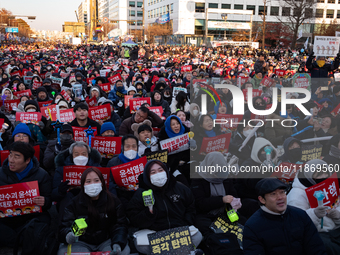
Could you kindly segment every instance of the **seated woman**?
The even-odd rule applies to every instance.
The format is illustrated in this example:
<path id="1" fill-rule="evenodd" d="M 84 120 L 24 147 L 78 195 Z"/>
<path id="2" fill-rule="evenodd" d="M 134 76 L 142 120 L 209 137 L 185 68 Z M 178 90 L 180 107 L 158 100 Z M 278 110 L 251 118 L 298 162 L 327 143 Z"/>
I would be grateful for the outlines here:
<path id="1" fill-rule="evenodd" d="M 126 255 L 130 254 L 130 249 L 127 243 L 128 232 L 127 225 L 128 224 L 123 207 L 119 199 L 108 191 L 102 173 L 96 168 L 92 167 L 85 170 L 81 178 L 81 185 L 80 192 L 65 209 L 63 218 L 59 228 L 59 240 L 63 243 L 58 251 L 58 255 L 64 255 L 67 251 L 67 244 L 72 244 L 72 252 L 85 252 L 108 251 L 116 251 L 116 254 Z M 81 235 L 76 243 L 76 238 L 71 229 L 72 225 L 74 221 L 83 217 L 87 224 L 87 228 L 85 234 Z"/>
<path id="2" fill-rule="evenodd" d="M 139 177 L 139 188 L 135 193 L 128 205 L 127 214 L 132 226 L 150 231 L 143 231 L 143 234 L 137 232 L 135 242 L 136 249 L 141 253 L 146 254 L 152 254 L 149 245 L 137 244 L 142 236 L 159 231 L 184 226 L 190 226 L 193 244 L 197 247 L 202 239 L 201 233 L 193 226 L 194 222 L 195 207 L 194 202 L 194 197 L 189 188 L 180 183 L 175 181 L 169 171 L 165 164 L 157 160 L 151 160 L 145 165 L 144 172 Z M 142 193 L 150 188 L 153 192 L 154 202 L 153 208 L 144 205 Z"/>

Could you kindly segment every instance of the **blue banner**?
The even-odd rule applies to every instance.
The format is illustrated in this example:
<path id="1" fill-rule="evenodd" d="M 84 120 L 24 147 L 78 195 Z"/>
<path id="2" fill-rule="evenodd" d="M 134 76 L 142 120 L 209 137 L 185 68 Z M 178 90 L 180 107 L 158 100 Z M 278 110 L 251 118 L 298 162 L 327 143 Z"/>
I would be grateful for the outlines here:
<path id="1" fill-rule="evenodd" d="M 156 19 L 156 23 L 160 24 L 164 24 L 170 21 L 170 16 L 168 12 L 167 14 L 163 15 L 160 17 Z"/>
<path id="2" fill-rule="evenodd" d="M 18 27 L 9 27 L 5 28 L 6 32 L 11 33 L 18 33 Z"/>

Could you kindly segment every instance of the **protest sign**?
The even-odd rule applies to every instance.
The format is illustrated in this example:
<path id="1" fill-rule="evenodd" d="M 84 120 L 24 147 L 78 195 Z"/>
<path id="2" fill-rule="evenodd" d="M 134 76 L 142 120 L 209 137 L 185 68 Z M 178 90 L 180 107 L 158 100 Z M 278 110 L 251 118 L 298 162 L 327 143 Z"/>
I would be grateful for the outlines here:
<path id="1" fill-rule="evenodd" d="M 252 98 L 259 96 L 261 96 L 262 92 L 262 90 L 258 89 L 252 89 Z M 246 102 L 248 102 L 248 89 L 243 89 L 242 91 L 244 95 L 245 101 Z"/>
<path id="2" fill-rule="evenodd" d="M 94 77 L 90 78 L 86 78 L 86 81 L 89 86 L 91 84 L 92 86 L 92 80 L 93 80 L 96 78 Z"/>
<path id="3" fill-rule="evenodd" d="M 118 80 L 122 80 L 122 78 L 120 74 L 118 74 L 120 73 L 116 74 L 110 77 L 108 77 L 108 79 L 110 83 L 110 84 L 115 85 L 115 84 Z"/>
<path id="4" fill-rule="evenodd" d="M 134 112 L 138 110 L 142 104 L 146 103 L 150 105 L 151 105 L 151 98 L 149 97 L 142 97 L 140 98 L 133 98 L 129 99 L 130 112 L 131 114 L 134 110 Z"/>
<path id="5" fill-rule="evenodd" d="M 275 86 L 275 81 L 268 77 L 264 77 L 266 78 L 263 78 L 260 84 L 260 85 L 264 86 L 268 88 L 273 86 L 274 84 Z"/>
<path id="6" fill-rule="evenodd" d="M 149 107 L 149 110 L 155 113 L 161 118 L 163 117 L 162 114 L 163 114 L 163 110 L 162 106 L 157 106 L 153 107 Z"/>
<path id="7" fill-rule="evenodd" d="M 277 69 L 275 69 L 275 74 L 280 77 L 281 77 L 285 76 L 286 72 L 285 70 Z"/>
<path id="8" fill-rule="evenodd" d="M 86 133 L 83 131 L 88 129 L 88 127 L 71 127 L 73 128 L 74 138 L 75 141 L 82 141 L 86 143 L 88 142 L 88 138 L 86 137 Z M 95 129 L 94 136 L 98 135 L 97 134 L 97 128 L 95 127 L 91 127 L 94 131 Z"/>
<path id="9" fill-rule="evenodd" d="M 168 160 L 168 151 L 166 150 L 160 150 L 162 151 L 157 151 L 148 153 L 144 153 L 146 154 L 142 155 L 147 157 L 147 161 L 154 160 L 158 160 L 166 164 L 167 164 Z"/>
<path id="10" fill-rule="evenodd" d="M 161 141 L 160 142 L 161 151 L 167 149 L 168 151 L 168 155 L 170 155 L 181 152 L 181 151 L 188 150 L 189 148 L 189 138 L 188 133 L 184 133 L 186 134 L 181 135 L 171 138 Z"/>
<path id="11" fill-rule="evenodd" d="M 70 181 L 69 184 L 69 185 L 74 186 L 80 186 L 81 184 L 81 177 L 83 173 L 86 169 L 90 168 L 92 166 L 80 166 L 73 165 L 69 166 L 64 166 L 63 169 L 63 180 L 64 182 L 68 180 Z M 111 168 L 101 167 L 96 167 L 95 165 L 95 168 L 99 169 L 102 174 L 106 185 L 109 187 L 110 169 Z"/>
<path id="12" fill-rule="evenodd" d="M 315 56 L 336 56 L 339 51 L 339 46 L 340 38 L 338 37 L 332 36 L 334 37 L 326 36 L 315 36 L 314 38 L 313 51 Z"/>
<path id="13" fill-rule="evenodd" d="M 147 162 L 147 158 L 146 157 L 142 157 L 140 158 L 127 163 L 121 164 L 117 166 L 111 167 L 111 172 L 115 182 L 119 187 L 124 187 L 129 190 L 137 190 L 138 188 L 137 184 L 138 182 L 138 177 L 144 170 L 144 168 Z"/>
<path id="14" fill-rule="evenodd" d="M 43 116 L 49 119 L 51 119 L 51 114 L 52 116 L 55 115 L 56 117 L 56 106 L 55 104 L 53 105 L 49 105 L 45 107 L 41 107 L 40 110 Z"/>
<path id="15" fill-rule="evenodd" d="M 52 102 L 52 100 L 50 100 L 48 101 L 38 102 L 39 108 L 45 107 L 50 105 Z"/>
<path id="16" fill-rule="evenodd" d="M 20 122 L 28 124 L 28 123 L 37 124 L 38 124 L 39 121 L 41 121 L 42 115 L 40 112 L 16 112 L 16 121 L 20 121 Z"/>
<path id="17" fill-rule="evenodd" d="M 36 89 L 42 86 L 42 82 L 40 82 L 36 80 L 33 81 L 32 89 Z"/>
<path id="18" fill-rule="evenodd" d="M 67 102 L 70 102 L 72 100 L 68 93 L 64 90 L 61 90 L 60 94 L 62 95 Z"/>
<path id="19" fill-rule="evenodd" d="M 233 131 L 236 130 L 238 124 L 237 123 L 241 122 L 243 118 L 243 115 L 224 114 L 219 114 L 219 112 L 216 116 L 215 125 L 219 125 L 221 129 L 221 132 L 225 132 L 229 129 Z M 234 124 L 235 123 L 237 124 Z"/>
<path id="20" fill-rule="evenodd" d="M 182 66 L 181 68 L 181 72 L 191 72 L 192 70 L 192 65 L 185 65 L 187 66 Z"/>
<path id="21" fill-rule="evenodd" d="M 59 121 L 64 123 L 73 121 L 75 118 L 75 112 L 74 114 L 73 109 L 63 109 L 65 110 L 60 110 L 60 119 Z M 56 121 L 57 120 L 57 116 L 55 111 L 55 115 L 52 115 L 53 121 Z"/>
<path id="22" fill-rule="evenodd" d="M 101 83 L 103 84 L 98 84 L 98 85 L 104 92 L 109 93 L 111 91 L 111 87 L 110 83 Z"/>
<path id="23" fill-rule="evenodd" d="M 121 153 L 121 137 L 101 137 L 97 136 L 99 137 L 93 137 L 91 140 L 91 147 L 97 149 L 103 158 L 112 158 L 113 156 Z"/>
<path id="24" fill-rule="evenodd" d="M 292 80 L 293 87 L 299 88 L 303 88 L 309 90 L 310 92 L 311 81 L 311 77 L 306 73 L 298 73 L 293 76 L 293 82 Z"/>
<path id="25" fill-rule="evenodd" d="M 340 81 L 340 73 L 334 73 L 334 78 L 335 82 L 336 82 Z"/>
<path id="26" fill-rule="evenodd" d="M 249 77 L 245 77 L 239 76 L 237 79 L 237 85 L 240 89 L 241 87 L 241 86 L 249 80 Z"/>
<path id="27" fill-rule="evenodd" d="M 331 114 L 335 117 L 339 114 L 340 110 L 340 104 L 338 104 L 331 112 Z"/>
<path id="28" fill-rule="evenodd" d="M 4 150 L 0 151 L 1 166 L 2 165 L 4 161 L 8 158 L 9 154 L 9 150 Z M 40 145 L 36 145 L 33 147 L 35 151 L 34 155 L 39 161 L 40 159 Z"/>
<path id="29" fill-rule="evenodd" d="M 184 227 L 179 227 L 155 232 L 157 233 L 152 233 L 147 235 L 149 240 L 149 244 L 151 248 L 151 254 L 154 255 L 158 254 L 165 255 L 186 255 L 191 254 L 191 252 L 195 250 L 192 240 L 189 228 L 188 226 L 182 226 Z"/>
<path id="30" fill-rule="evenodd" d="M 30 89 L 25 90 L 21 91 L 13 92 L 13 95 L 17 97 L 18 98 L 20 98 L 25 95 L 29 97 L 31 97 L 32 94 Z"/>
<path id="31" fill-rule="evenodd" d="M 111 109 L 110 104 L 106 104 L 100 106 L 90 107 L 88 111 L 88 117 L 91 119 L 96 121 L 101 120 L 105 121 L 106 120 L 110 118 L 111 118 Z"/>
<path id="32" fill-rule="evenodd" d="M 315 191 L 323 191 L 325 197 L 323 200 L 323 206 L 328 206 L 332 208 L 334 207 L 338 207 L 339 201 L 339 183 L 337 178 L 338 178 L 336 173 L 333 174 L 333 175 L 325 180 L 306 189 L 305 190 L 309 203 L 311 208 L 315 208 L 318 207 L 318 203 L 317 199 L 314 195 Z M 318 166 L 314 166 L 316 172 L 316 170 Z M 322 165 L 319 166 L 322 167 Z"/>
<path id="33" fill-rule="evenodd" d="M 33 76 L 24 76 L 23 79 L 25 85 L 29 85 L 31 82 L 33 78 Z"/>
<path id="34" fill-rule="evenodd" d="M 9 112 L 17 108 L 18 104 L 20 103 L 20 99 L 16 99 L 12 100 L 5 100 L 4 103 L 5 107 L 7 112 Z"/>
<path id="35" fill-rule="evenodd" d="M 129 100 L 133 98 L 133 95 L 125 95 L 124 98 L 124 103 L 126 109 L 129 105 Z"/>
<path id="36" fill-rule="evenodd" d="M 176 97 L 179 92 L 182 91 L 186 93 L 187 93 L 187 89 L 185 88 L 178 87 L 174 87 L 173 90 L 173 97 Z"/>
<path id="37" fill-rule="evenodd" d="M 34 181 L 30 182 L 26 182 L 8 185 L 0 186 L 0 218 L 17 216 L 31 213 L 42 212 L 41 208 L 32 201 L 34 197 L 40 196 L 39 190 L 38 181 Z"/>
<path id="38" fill-rule="evenodd" d="M 296 176 L 298 172 L 303 171 L 303 168 L 304 164 L 296 164 L 288 162 L 282 162 L 278 167 L 279 171 L 274 172 L 271 176 L 271 177 L 275 177 L 287 184 L 291 183 L 294 179 Z"/>
<path id="39" fill-rule="evenodd" d="M 52 84 L 56 84 L 59 85 L 59 88 L 62 87 L 63 83 L 63 79 L 62 78 L 58 78 L 53 76 L 50 76 L 50 78 L 52 82 Z"/>
<path id="40" fill-rule="evenodd" d="M 302 145 L 302 155 L 301 160 L 305 162 L 306 162 L 313 159 L 318 159 L 321 157 L 322 149 L 323 146 L 320 144 L 317 144 L 313 145 Z"/>
<path id="41" fill-rule="evenodd" d="M 93 107 L 96 106 L 97 102 L 97 100 L 95 96 L 91 98 L 87 97 L 85 100 L 89 107 Z"/>
<path id="42" fill-rule="evenodd" d="M 104 70 L 100 70 L 100 76 L 102 77 L 106 77 L 107 75 L 111 70 L 109 69 L 102 69 Z"/>
<path id="43" fill-rule="evenodd" d="M 211 153 L 209 152 L 219 151 L 223 153 L 227 153 L 229 148 L 229 145 L 231 137 L 231 133 L 226 133 L 228 134 L 224 134 L 214 137 L 204 137 L 202 142 L 199 154 L 202 154 L 200 155 Z"/>

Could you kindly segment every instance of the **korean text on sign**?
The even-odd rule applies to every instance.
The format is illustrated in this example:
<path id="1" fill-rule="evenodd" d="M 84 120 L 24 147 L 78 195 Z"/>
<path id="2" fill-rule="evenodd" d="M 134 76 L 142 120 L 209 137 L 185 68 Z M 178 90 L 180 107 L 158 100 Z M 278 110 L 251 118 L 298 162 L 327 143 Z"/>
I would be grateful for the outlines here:
<path id="1" fill-rule="evenodd" d="M 224 134 L 214 137 L 209 137 L 211 138 L 204 137 L 202 143 L 201 148 L 199 153 L 202 154 L 207 154 L 211 152 L 217 151 L 224 152 L 228 152 L 230 140 L 231 138 L 231 133 L 226 133 L 228 134 Z"/>
<path id="2" fill-rule="evenodd" d="M 110 118 L 111 116 L 111 109 L 110 104 L 105 104 L 100 106 L 90 107 L 88 113 L 89 111 L 89 118 L 91 118 L 93 120 L 106 120 Z"/>
<path id="3" fill-rule="evenodd" d="M 70 180 L 69 185 L 74 186 L 80 186 L 81 184 L 81 177 L 83 173 L 86 169 L 90 168 L 92 166 L 77 166 L 71 165 L 73 166 L 65 166 L 63 169 L 63 181 L 65 181 Z M 95 167 L 99 169 L 102 174 L 106 185 L 109 187 L 110 170 L 109 168 L 101 167 Z"/>
<path id="4" fill-rule="evenodd" d="M 93 137 L 91 140 L 92 144 L 92 148 L 93 148 L 97 149 L 104 159 L 105 158 L 112 158 L 113 156 L 121 153 L 121 137 Z"/>
<path id="5" fill-rule="evenodd" d="M 84 130 L 89 129 L 86 127 L 71 127 L 73 128 L 74 138 L 75 141 L 82 141 L 86 143 L 87 143 L 88 139 L 86 136 L 86 134 Z M 94 136 L 98 135 L 97 134 L 97 130 L 96 128 L 92 128 L 94 131 L 95 129 Z"/>
<path id="6" fill-rule="evenodd" d="M 151 98 L 149 97 L 143 97 L 141 98 L 135 98 L 129 99 L 130 113 L 132 113 L 132 111 L 136 111 L 139 107 L 141 107 L 142 104 L 147 103 L 150 105 L 151 105 Z"/>
<path id="7" fill-rule="evenodd" d="M 167 149 L 168 151 L 168 155 L 174 154 L 185 150 L 189 149 L 189 137 L 187 133 L 185 134 L 171 138 L 161 141 L 160 142 L 161 149 L 163 150 Z"/>

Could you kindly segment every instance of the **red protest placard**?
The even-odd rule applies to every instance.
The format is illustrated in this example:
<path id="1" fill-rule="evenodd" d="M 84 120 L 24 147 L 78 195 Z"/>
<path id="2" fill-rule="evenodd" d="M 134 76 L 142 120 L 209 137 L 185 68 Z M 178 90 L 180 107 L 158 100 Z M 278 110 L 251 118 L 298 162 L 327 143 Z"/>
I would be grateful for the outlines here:
<path id="1" fill-rule="evenodd" d="M 72 99 L 71 98 L 65 90 L 61 90 L 60 94 L 62 95 L 67 102 L 70 102 Z"/>
<path id="2" fill-rule="evenodd" d="M 242 121 L 243 117 L 243 115 L 224 114 L 217 114 L 216 117 L 215 124 L 220 126 L 222 132 L 226 132 L 229 129 L 233 131 L 236 130 L 238 123 L 240 123 Z"/>
<path id="3" fill-rule="evenodd" d="M 286 71 L 284 70 L 279 69 L 275 69 L 275 74 L 280 77 L 283 77 L 286 73 Z"/>
<path id="4" fill-rule="evenodd" d="M 324 206 L 328 206 L 332 208 L 337 201 L 338 200 L 339 192 L 339 185 L 336 172 L 330 177 L 328 178 L 324 181 L 306 189 L 305 191 L 309 202 L 312 209 L 318 207 L 318 202 L 316 198 L 314 195 L 315 191 L 323 191 L 325 196 L 323 203 Z"/>
<path id="5" fill-rule="evenodd" d="M 30 89 L 26 89 L 28 90 L 18 91 L 13 93 L 15 97 L 16 96 L 18 98 L 20 98 L 25 95 L 29 97 L 32 95 L 32 94 Z"/>
<path id="6" fill-rule="evenodd" d="M 50 100 L 48 101 L 38 102 L 39 108 L 45 107 L 50 105 L 52 102 L 52 100 Z"/>
<path id="7" fill-rule="evenodd" d="M 4 102 L 7 113 L 8 112 L 13 110 L 13 108 L 17 108 L 18 104 L 20 103 L 20 99 L 15 99 L 13 100 L 5 100 Z"/>
<path id="8" fill-rule="evenodd" d="M 110 77 L 108 77 L 109 83 L 114 85 L 118 80 L 122 80 L 122 78 L 120 74 L 118 74 L 120 73 L 116 74 Z"/>
<path id="9" fill-rule="evenodd" d="M 202 142 L 199 154 L 207 154 L 211 152 L 218 151 L 224 153 L 228 152 L 230 140 L 231 138 L 231 133 L 226 133 L 228 134 L 224 134 L 214 137 L 204 137 Z"/>
<path id="10" fill-rule="evenodd" d="M 64 182 L 68 180 L 70 181 L 69 184 L 69 185 L 74 186 L 80 186 L 81 182 L 81 177 L 83 173 L 86 169 L 90 168 L 92 166 L 77 166 L 74 165 L 70 166 L 64 166 L 63 171 L 63 180 Z M 95 167 L 98 168 L 103 175 L 104 180 L 107 187 L 109 187 L 110 169 L 111 168 L 101 167 Z"/>
<path id="11" fill-rule="evenodd" d="M 275 86 L 275 81 L 268 77 L 264 77 L 266 78 L 263 78 L 260 84 L 263 86 L 268 87 L 268 88 L 273 86 L 274 84 Z"/>
<path id="12" fill-rule="evenodd" d="M 331 113 L 334 117 L 338 115 L 340 111 L 340 104 L 339 104 L 335 107 L 337 108 L 334 108 L 331 112 Z"/>
<path id="13" fill-rule="evenodd" d="M 60 73 L 61 78 L 65 79 L 66 78 L 69 76 L 69 73 L 61 72 Z"/>
<path id="14" fill-rule="evenodd" d="M 27 69 L 22 69 L 20 72 L 20 76 L 26 76 L 28 71 L 30 70 Z"/>
<path id="15" fill-rule="evenodd" d="M 96 79 L 95 78 L 95 77 L 91 78 L 86 78 L 87 84 L 92 84 L 92 80 Z"/>
<path id="16" fill-rule="evenodd" d="M 259 96 L 262 94 L 262 90 L 258 89 L 252 89 L 252 98 Z M 248 102 L 248 89 L 243 89 L 242 91 L 244 95 L 245 101 L 246 102 Z"/>
<path id="17" fill-rule="evenodd" d="M 124 103 L 126 109 L 129 105 L 129 100 L 133 98 L 133 95 L 125 95 L 124 98 Z"/>
<path id="18" fill-rule="evenodd" d="M 303 169 L 304 164 L 297 164 L 286 162 L 282 162 L 278 167 L 279 171 L 276 172 L 276 170 L 271 176 L 271 177 L 275 177 L 282 181 L 286 183 L 290 183 L 293 182 L 294 179 L 298 172 L 302 169 Z"/>
<path id="19" fill-rule="evenodd" d="M 104 159 L 105 158 L 112 158 L 114 155 L 122 153 L 121 152 L 121 137 L 101 137 L 97 136 L 99 137 L 94 137 L 91 139 L 92 145 L 91 143 L 91 147 L 97 149 Z"/>
<path id="20" fill-rule="evenodd" d="M 17 75 L 20 76 L 20 72 L 18 71 L 14 71 L 16 72 L 12 72 L 11 75 L 12 77 Z"/>
<path id="21" fill-rule="evenodd" d="M 237 79 L 237 85 L 241 88 L 242 85 L 249 80 L 249 77 L 247 77 L 239 76 Z"/>
<path id="22" fill-rule="evenodd" d="M 39 81 L 35 80 L 34 79 L 32 88 L 35 89 L 36 89 L 42 86 L 42 82 L 37 82 Z"/>
<path id="23" fill-rule="evenodd" d="M 188 65 L 186 66 L 182 66 L 181 68 L 181 72 L 191 72 L 192 70 L 192 65 Z"/>
<path id="24" fill-rule="evenodd" d="M 144 97 L 140 98 L 133 98 L 129 99 L 130 113 L 134 112 L 132 111 L 137 111 L 137 110 L 142 104 L 147 103 L 150 105 L 151 105 L 151 98 L 149 97 Z"/>
<path id="25" fill-rule="evenodd" d="M 4 161 L 8 158 L 9 154 L 9 150 L 4 150 L 0 151 L 1 166 L 2 165 Z M 37 145 L 33 147 L 35 151 L 34 155 L 39 161 L 40 157 L 40 145 Z"/>
<path id="26" fill-rule="evenodd" d="M 41 107 L 40 110 L 43 116 L 47 118 L 50 118 L 51 119 L 48 109 L 49 109 L 52 116 L 54 115 L 52 114 L 56 115 L 56 105 L 54 104 L 55 105 L 50 105 L 45 107 Z"/>
<path id="27" fill-rule="evenodd" d="M 16 121 L 19 121 L 23 123 L 30 123 L 37 124 L 40 120 L 41 122 L 42 114 L 39 112 L 16 112 Z"/>
<path id="28" fill-rule="evenodd" d="M 111 108 L 110 104 L 107 104 L 99 106 L 91 107 L 90 107 L 88 111 L 88 117 L 93 120 L 106 120 L 110 118 L 111 118 Z"/>
<path id="29" fill-rule="evenodd" d="M 103 84 L 98 84 L 98 85 L 103 91 L 107 93 L 111 91 L 111 84 L 109 83 L 101 83 Z"/>
<path id="30" fill-rule="evenodd" d="M 155 113 L 160 117 L 164 117 L 161 115 L 163 114 L 163 110 L 162 106 L 159 106 L 155 107 L 149 107 L 149 110 Z"/>
<path id="31" fill-rule="evenodd" d="M 33 56 L 32 55 L 28 55 L 24 57 L 26 58 L 24 59 L 29 60 L 33 60 Z"/>
<path id="32" fill-rule="evenodd" d="M 112 167 L 111 168 L 111 172 L 115 182 L 119 187 L 124 187 L 128 189 L 129 190 L 137 190 L 138 177 L 144 170 L 144 168 L 147 162 L 147 158 L 145 156 L 143 157 L 138 159 L 127 163 Z"/>
<path id="33" fill-rule="evenodd" d="M 70 122 L 74 120 L 75 118 L 75 114 L 73 110 L 74 109 L 63 109 L 65 110 L 60 110 L 60 122 L 66 123 L 64 122 Z M 55 111 L 55 115 L 52 115 L 52 120 L 55 121 L 57 120 L 57 115 Z"/>
<path id="34" fill-rule="evenodd" d="M 97 100 L 95 96 L 90 99 L 88 96 L 85 100 L 89 107 L 93 107 L 96 106 L 97 102 Z"/>
<path id="35" fill-rule="evenodd" d="M 71 127 L 73 128 L 74 138 L 75 141 L 82 141 L 86 143 L 88 142 L 88 138 L 86 137 L 86 133 L 83 131 L 89 129 L 86 127 Z M 95 129 L 94 136 L 98 135 L 97 134 L 97 130 L 96 127 L 91 127 L 94 131 Z"/>
<path id="36" fill-rule="evenodd" d="M 161 141 L 160 142 L 161 150 L 163 150 L 167 149 L 168 151 L 168 155 L 174 154 L 189 149 L 189 143 L 188 145 L 189 139 L 188 133 L 184 133 L 186 134 L 181 135 L 171 138 Z"/>
<path id="37" fill-rule="evenodd" d="M 6 217 L 10 217 L 22 215 L 32 213 L 38 212 L 42 212 L 41 208 L 34 203 L 33 200 L 34 197 L 40 196 L 39 190 L 38 181 L 33 181 L 31 182 L 27 182 L 1 186 L 0 189 L 0 204 L 1 218 Z"/>

